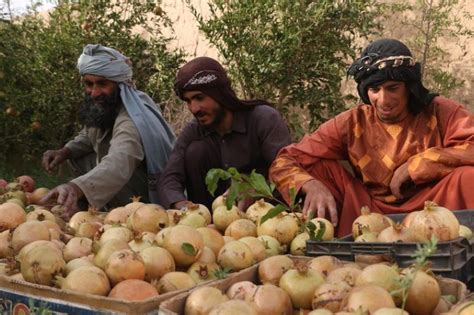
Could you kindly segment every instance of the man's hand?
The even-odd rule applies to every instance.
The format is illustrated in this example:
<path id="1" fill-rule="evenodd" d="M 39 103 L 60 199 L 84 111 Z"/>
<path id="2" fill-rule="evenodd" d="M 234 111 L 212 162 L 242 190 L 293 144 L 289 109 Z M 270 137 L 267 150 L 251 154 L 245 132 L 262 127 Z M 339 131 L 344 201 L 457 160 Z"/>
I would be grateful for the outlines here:
<path id="1" fill-rule="evenodd" d="M 401 199 L 405 197 L 401 194 L 401 188 L 403 184 L 411 182 L 411 178 L 408 171 L 408 164 L 406 161 L 405 163 L 398 167 L 395 171 L 393 175 L 392 179 L 390 183 L 390 188 L 392 192 L 392 193 L 397 199 Z"/>
<path id="2" fill-rule="evenodd" d="M 44 204 L 48 201 L 52 199 L 56 199 L 58 204 L 63 205 L 66 209 L 67 215 L 70 217 L 79 210 L 77 204 L 78 200 L 84 195 L 81 189 L 75 184 L 70 182 L 70 183 L 60 185 L 54 188 L 39 201 L 39 204 Z"/>
<path id="3" fill-rule="evenodd" d="M 54 168 L 70 157 L 71 152 L 68 148 L 64 147 L 64 148 L 57 150 L 49 150 L 44 153 L 42 159 L 42 165 L 45 170 L 49 172 L 53 170 Z"/>
<path id="4" fill-rule="evenodd" d="M 338 215 L 335 202 L 334 197 L 326 186 L 321 182 L 317 180 L 313 179 L 305 183 L 302 187 L 302 191 L 306 194 L 304 202 L 303 213 L 303 217 L 308 217 L 310 213 L 314 214 L 318 217 L 324 218 L 329 211 L 331 221 L 335 227 L 338 223 Z"/>
<path id="5" fill-rule="evenodd" d="M 182 200 L 184 201 L 179 201 L 175 203 L 172 205 L 170 206 L 174 209 L 179 209 L 179 210 L 185 207 L 187 207 L 187 206 L 189 202 L 188 200 Z"/>

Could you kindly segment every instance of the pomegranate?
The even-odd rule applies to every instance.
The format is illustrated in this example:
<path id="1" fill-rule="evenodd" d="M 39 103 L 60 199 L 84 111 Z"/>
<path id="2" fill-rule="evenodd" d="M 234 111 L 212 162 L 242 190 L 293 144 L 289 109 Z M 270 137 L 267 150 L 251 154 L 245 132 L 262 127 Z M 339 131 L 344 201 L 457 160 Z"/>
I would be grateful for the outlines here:
<path id="1" fill-rule="evenodd" d="M 36 188 L 31 194 L 30 199 L 32 204 L 39 204 L 39 202 L 49 191 L 49 189 L 44 187 L 38 187 L 40 188 Z"/>
<path id="2" fill-rule="evenodd" d="M 196 262 L 188 268 L 187 272 L 196 283 L 197 284 L 203 283 L 209 281 L 218 279 L 215 272 L 221 268 L 215 263 L 204 263 Z"/>
<path id="3" fill-rule="evenodd" d="M 58 252 L 58 254 L 62 255 L 62 248 L 60 248 L 57 244 L 52 241 L 44 240 L 38 240 L 30 243 L 26 245 L 21 249 L 16 257 L 17 261 L 21 261 L 28 251 L 34 248 L 41 246 L 47 246 Z"/>
<path id="4" fill-rule="evenodd" d="M 112 239 L 108 241 L 101 245 L 94 257 L 94 264 L 100 268 L 105 269 L 106 264 L 111 254 L 117 251 L 125 249 L 130 249 L 130 248 L 127 242 L 123 240 L 117 239 Z"/>
<path id="5" fill-rule="evenodd" d="M 62 273 L 66 264 L 61 254 L 57 249 L 44 245 L 40 245 L 31 249 L 25 253 L 20 262 L 21 273 L 24 279 L 29 282 L 46 285 L 52 285 L 55 276 Z"/>
<path id="6" fill-rule="evenodd" d="M 408 213 L 402 221 L 402 225 L 408 228 L 409 228 L 410 225 L 412 220 L 417 214 L 417 213 L 421 211 L 415 211 Z"/>
<path id="7" fill-rule="evenodd" d="M 103 226 L 102 223 L 98 222 L 82 222 L 84 223 L 80 223 L 78 227 L 75 231 L 75 236 L 78 237 L 84 237 L 92 239 L 97 235 Z"/>
<path id="8" fill-rule="evenodd" d="M 8 183 L 5 179 L 0 179 L 0 189 L 5 189 L 7 187 Z"/>
<path id="9" fill-rule="evenodd" d="M 70 218 L 69 222 L 69 226 L 75 230 L 76 230 L 81 223 L 86 222 L 103 222 L 102 218 L 98 215 L 98 213 L 97 209 L 93 208 L 89 208 L 88 211 L 81 211 L 77 212 Z"/>
<path id="10" fill-rule="evenodd" d="M 400 242 L 413 242 L 415 237 L 411 235 L 411 230 L 406 227 L 402 224 L 398 223 L 394 225 L 386 228 L 380 232 L 380 233 L 377 237 L 377 241 L 382 242 L 387 242 L 389 243 L 402 241 Z"/>
<path id="11" fill-rule="evenodd" d="M 249 299 L 255 292 L 257 288 L 257 285 L 249 281 L 240 281 L 233 284 L 227 289 L 226 294 L 230 299 L 234 299 L 245 300 Z"/>
<path id="12" fill-rule="evenodd" d="M 156 234 L 155 238 L 155 242 L 158 246 L 162 247 L 164 239 L 164 238 L 169 231 L 171 231 L 171 227 L 166 227 Z"/>
<path id="13" fill-rule="evenodd" d="M 180 220 L 180 219 L 184 212 L 180 210 L 174 209 L 168 209 L 166 210 L 168 217 L 169 223 L 169 227 L 177 225 Z"/>
<path id="14" fill-rule="evenodd" d="M 293 217 L 284 214 L 280 214 L 268 220 L 263 223 L 258 225 L 257 229 L 257 233 L 259 236 L 264 235 L 268 235 L 273 237 L 278 240 L 280 244 L 289 245 L 299 232 L 299 228 L 297 223 Z"/>
<path id="15" fill-rule="evenodd" d="M 322 274 L 312 269 L 309 269 L 305 266 L 301 265 L 294 269 L 290 269 L 284 273 L 279 282 L 279 287 L 285 290 L 291 298 L 294 308 L 310 309 L 312 304 L 312 298 L 317 287 L 324 283 L 324 278 Z"/>
<path id="16" fill-rule="evenodd" d="M 303 232 L 303 233 L 297 235 L 291 242 L 290 249 L 290 253 L 293 255 L 300 256 L 304 256 L 306 253 L 306 241 L 309 240 L 310 236 L 307 232 Z"/>
<path id="17" fill-rule="evenodd" d="M 211 213 L 207 207 L 201 204 L 195 204 L 191 202 L 188 202 L 186 206 L 185 212 L 185 216 L 193 213 L 197 214 L 201 216 L 205 219 L 205 225 L 207 225 L 211 224 L 212 218 L 212 217 Z"/>
<path id="18" fill-rule="evenodd" d="M 148 240 L 144 240 L 143 235 L 143 234 L 137 235 L 139 236 L 136 235 L 133 240 L 132 240 L 128 243 L 131 249 L 136 252 L 140 253 L 146 248 L 153 246 L 154 240 L 154 235 L 152 232 L 153 236 L 153 241 L 151 242 Z M 143 232 L 146 233 L 151 233 L 149 232 Z"/>
<path id="19" fill-rule="evenodd" d="M 473 236 L 473 234 L 472 230 L 468 227 L 464 225 L 460 225 L 459 228 L 459 236 L 462 237 L 466 238 L 467 240 L 471 240 Z"/>
<path id="20" fill-rule="evenodd" d="M 316 309 L 311 311 L 310 311 L 305 315 L 333 315 L 333 312 L 330 311 L 326 309 Z M 339 314 L 341 313 L 336 313 Z"/>
<path id="21" fill-rule="evenodd" d="M 314 223 L 316 227 L 315 234 L 318 234 L 318 232 L 322 227 L 323 224 L 324 226 L 324 232 L 320 240 L 327 241 L 333 240 L 334 236 L 334 225 L 328 220 L 324 218 L 315 218 L 310 221 Z"/>
<path id="22" fill-rule="evenodd" d="M 355 219 L 352 225 L 352 231 L 353 239 L 355 239 L 361 234 L 364 227 L 370 232 L 372 232 L 378 235 L 382 230 L 394 224 L 389 218 L 379 213 L 371 212 L 368 207 L 361 207 L 361 215 Z"/>
<path id="23" fill-rule="evenodd" d="M 266 250 L 263 244 L 260 240 L 255 237 L 249 236 L 245 237 L 243 237 L 239 239 L 239 241 L 244 243 L 249 246 L 253 254 L 254 258 L 256 262 L 260 262 L 266 258 Z"/>
<path id="24" fill-rule="evenodd" d="M 225 268 L 231 269 L 233 271 L 238 271 L 245 268 L 249 267 L 254 264 L 254 257 L 252 252 L 248 245 L 242 242 L 236 241 L 232 241 L 225 244 L 221 249 L 218 255 L 217 261 L 219 265 Z"/>
<path id="25" fill-rule="evenodd" d="M 81 267 L 88 266 L 94 266 L 94 265 L 92 261 L 92 257 L 90 256 L 86 256 L 88 257 L 82 257 L 73 259 L 66 263 L 65 270 L 66 275 L 70 273 L 73 270 L 77 269 Z"/>
<path id="26" fill-rule="evenodd" d="M 406 299 L 405 310 L 411 315 L 431 314 L 438 304 L 441 296 L 441 291 L 438 283 L 435 278 L 420 270 L 418 271 L 414 271 L 406 268 L 402 273 L 402 276 L 406 277 L 410 277 L 413 279 L 411 287 L 408 290 L 407 301 Z"/>
<path id="27" fill-rule="evenodd" d="M 197 261 L 197 262 L 204 263 L 214 263 L 217 261 L 217 257 L 215 254 L 209 247 L 205 246 L 204 245 L 202 252 Z"/>
<path id="28" fill-rule="evenodd" d="M 255 315 L 259 314 L 250 303 L 242 300 L 230 300 L 216 305 L 210 309 L 209 315 Z"/>
<path id="29" fill-rule="evenodd" d="M 10 256 L 13 255 L 13 248 L 11 244 L 11 234 L 9 230 L 6 230 L 0 233 L 0 258 L 5 258 Z"/>
<path id="30" fill-rule="evenodd" d="M 130 199 L 133 201 L 124 206 L 126 208 L 131 212 L 129 213 L 131 213 L 143 205 L 145 204 L 141 202 L 140 201 L 141 197 L 139 197 L 135 196 Z"/>
<path id="31" fill-rule="evenodd" d="M 31 177 L 27 175 L 24 175 L 17 177 L 16 180 L 22 187 L 22 190 L 25 192 L 33 192 L 35 188 L 35 182 L 32 177 Z"/>
<path id="32" fill-rule="evenodd" d="M 50 236 L 49 229 L 45 225 L 38 221 L 28 221 L 21 224 L 13 231 L 12 235 L 11 244 L 15 253 L 18 253 L 22 247 L 34 241 L 41 240 L 50 240 Z"/>
<path id="33" fill-rule="evenodd" d="M 224 235 L 223 237 L 225 244 L 226 244 L 232 241 L 236 241 L 235 240 L 233 237 L 227 236 Z"/>
<path id="34" fill-rule="evenodd" d="M 459 237 L 459 222 L 454 214 L 449 210 L 439 206 L 435 203 L 430 201 L 427 201 L 423 210 L 418 212 L 412 218 L 409 229 L 414 237 L 414 241 L 421 242 L 425 242 L 430 240 L 432 236 L 436 236 L 439 241 L 445 241 L 452 240 Z"/>
<path id="35" fill-rule="evenodd" d="M 26 221 L 26 213 L 22 207 L 14 203 L 8 202 L 0 204 L 0 231 L 4 231 L 9 229 L 13 229 Z"/>
<path id="36" fill-rule="evenodd" d="M 92 252 L 92 240 L 87 238 L 81 237 L 74 237 L 67 243 L 63 251 L 64 260 L 67 262 L 74 259 L 90 255 Z"/>
<path id="37" fill-rule="evenodd" d="M 145 264 L 143 260 L 139 254 L 129 249 L 124 249 L 112 253 L 109 257 L 106 264 L 104 269 L 106 273 L 109 278 L 112 285 L 114 285 L 122 281 L 129 279 L 135 279 L 144 280 L 145 274 Z"/>
<path id="38" fill-rule="evenodd" d="M 100 235 L 99 244 L 101 245 L 108 241 L 112 239 L 119 239 L 124 241 L 128 243 L 129 242 L 133 239 L 133 232 L 127 228 L 126 227 L 118 226 L 114 226 L 110 228 L 105 230 L 101 236 Z"/>
<path id="39" fill-rule="evenodd" d="M 270 210 L 275 207 L 273 205 L 267 202 L 266 203 L 264 199 L 260 199 L 253 204 L 248 207 L 246 211 L 246 214 L 248 218 L 256 224 L 258 224 L 263 216 Z"/>
<path id="40" fill-rule="evenodd" d="M 249 236 L 253 236 L 255 237 L 257 236 L 256 227 L 255 223 L 247 219 L 239 219 L 234 221 L 226 228 L 225 233 L 226 236 L 230 236 L 237 240 L 243 237 Z"/>
<path id="41" fill-rule="evenodd" d="M 157 284 L 157 287 L 160 294 L 162 294 L 179 290 L 186 289 L 190 288 L 196 285 L 195 281 L 188 274 L 184 272 L 174 271 L 175 272 L 170 272 L 163 275 Z"/>
<path id="42" fill-rule="evenodd" d="M 148 299 L 155 297 L 159 295 L 157 290 L 154 286 L 147 282 L 142 280 L 134 279 L 128 279 L 119 283 L 113 287 L 108 296 L 111 298 L 130 301 L 140 301 Z"/>
<path id="43" fill-rule="evenodd" d="M 148 231 L 148 232 L 157 233 L 162 229 L 168 226 L 169 222 L 167 213 L 161 206 L 154 204 L 144 204 L 136 209 L 127 219 L 127 227 L 131 230 L 135 232 L 140 233 Z"/>
<path id="44" fill-rule="evenodd" d="M 264 246 L 266 250 L 266 256 L 268 257 L 276 255 L 278 255 L 286 253 L 287 247 L 286 245 L 281 245 L 279 241 L 275 238 L 271 236 L 267 235 L 261 235 L 256 238 L 260 240 Z"/>
<path id="45" fill-rule="evenodd" d="M 202 315 L 209 314 L 212 307 L 221 303 L 228 301 L 228 297 L 224 294 L 218 289 L 213 287 L 203 287 L 195 290 L 191 292 L 186 300 L 184 310 L 185 315 Z"/>
<path id="46" fill-rule="evenodd" d="M 394 267 L 378 263 L 380 264 L 376 264 L 370 265 L 364 268 L 358 277 L 356 281 L 356 286 L 359 286 L 369 284 L 377 285 L 385 289 L 390 292 L 399 288 L 400 277 L 397 271 Z"/>
<path id="47" fill-rule="evenodd" d="M 195 212 L 184 212 L 179 221 L 177 224 L 190 226 L 197 229 L 203 227 L 207 226 L 206 221 L 205 223 L 205 218 L 199 214 Z"/>
<path id="48" fill-rule="evenodd" d="M 344 310 L 350 311 L 354 312 L 360 310 L 368 312 L 372 314 L 379 309 L 384 308 L 394 308 L 395 304 L 389 292 L 382 288 L 378 286 L 374 285 L 364 285 L 353 287 L 342 303 L 342 306 Z M 424 314 L 430 314 L 429 312 Z"/>
<path id="49" fill-rule="evenodd" d="M 372 314 L 377 315 L 409 315 L 409 313 L 399 308 L 385 308 L 385 307 L 379 309 Z"/>
<path id="50" fill-rule="evenodd" d="M 237 220 L 243 218 L 244 214 L 235 206 L 233 206 L 229 211 L 226 206 L 220 206 L 215 209 L 212 216 L 214 225 L 218 230 L 223 232 L 232 222 Z"/>
<path id="51" fill-rule="evenodd" d="M 47 210 L 46 209 L 36 208 L 36 209 L 32 211 L 27 214 L 26 219 L 28 221 L 34 220 L 38 221 L 42 221 L 46 220 L 57 223 L 56 222 L 56 218 L 54 215 L 54 214 Z"/>
<path id="52" fill-rule="evenodd" d="M 283 289 L 273 285 L 269 284 L 265 284 L 257 287 L 253 295 L 248 298 L 247 300 L 253 307 L 257 312 L 257 314 L 273 314 L 292 315 L 293 311 L 292 303 L 290 298 L 288 294 Z"/>
<path id="53" fill-rule="evenodd" d="M 269 284 L 278 285 L 281 277 L 284 273 L 293 268 L 294 268 L 294 264 L 292 260 L 288 257 L 283 255 L 278 255 L 269 257 L 264 260 L 259 264 L 258 269 L 258 273 L 260 281 L 264 284 Z"/>
<path id="54" fill-rule="evenodd" d="M 117 224 L 117 223 L 121 224 L 126 223 L 128 218 L 133 212 L 132 207 L 128 208 L 124 207 L 117 207 L 108 212 L 104 219 L 104 224 Z"/>
<path id="55" fill-rule="evenodd" d="M 175 271 L 176 268 L 174 260 L 171 254 L 166 250 L 164 248 L 152 246 L 152 247 L 145 248 L 141 254 L 145 265 L 145 280 L 150 282 L 154 279 L 160 279 L 164 274 Z"/>
<path id="56" fill-rule="evenodd" d="M 326 277 L 331 271 L 342 266 L 342 264 L 338 259 L 333 256 L 323 255 L 324 256 L 319 256 L 312 259 L 308 262 L 308 267 L 317 271 L 318 271 Z"/>
<path id="57" fill-rule="evenodd" d="M 341 309 L 342 302 L 352 288 L 344 282 L 339 283 L 324 283 L 317 287 L 314 292 L 312 299 L 312 309 L 323 308 L 335 313 Z"/>
<path id="58" fill-rule="evenodd" d="M 226 197 L 222 195 L 219 195 L 212 203 L 211 208 L 213 212 L 214 212 L 217 207 L 222 206 L 226 206 Z"/>
<path id="59" fill-rule="evenodd" d="M 451 311 L 452 312 L 455 314 L 460 315 L 469 315 L 474 314 L 474 301 L 467 301 L 456 305 L 455 306 Z"/>
<path id="60" fill-rule="evenodd" d="M 71 271 L 65 278 L 61 277 L 57 277 L 55 282 L 58 287 L 65 290 L 69 290 L 86 294 L 91 294 L 103 296 L 107 296 L 110 290 L 110 285 L 109 280 L 106 275 L 104 271 L 99 268 L 95 266 L 83 266 L 78 268 Z"/>
<path id="61" fill-rule="evenodd" d="M 353 266 L 344 266 L 330 271 L 326 279 L 327 283 L 335 283 L 344 282 L 348 284 L 350 286 L 355 286 L 358 277 L 361 273 L 362 271 Z"/>
<path id="62" fill-rule="evenodd" d="M 177 265 L 181 267 L 185 267 L 189 266 L 198 260 L 204 246 L 201 234 L 195 229 L 191 227 L 183 225 L 178 225 L 170 228 L 164 237 L 162 247 L 169 251 L 172 255 Z"/>
<path id="63" fill-rule="evenodd" d="M 202 228 L 198 228 L 197 230 L 201 235 L 205 246 L 210 248 L 211 249 L 212 249 L 216 256 L 217 256 L 220 250 L 225 243 L 224 239 L 220 233 L 216 230 L 208 227 L 204 227 Z"/>

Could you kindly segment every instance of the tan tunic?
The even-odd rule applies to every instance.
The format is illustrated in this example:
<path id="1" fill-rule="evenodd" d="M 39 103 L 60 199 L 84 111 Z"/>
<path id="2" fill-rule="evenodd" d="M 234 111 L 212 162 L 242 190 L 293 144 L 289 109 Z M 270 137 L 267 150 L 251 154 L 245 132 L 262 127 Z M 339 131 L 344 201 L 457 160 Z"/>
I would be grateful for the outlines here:
<path id="1" fill-rule="evenodd" d="M 95 207 L 100 208 L 104 206 L 122 190 L 127 183 L 131 180 L 132 176 L 136 177 L 143 178 L 142 187 L 136 187 L 146 195 L 147 191 L 146 173 L 142 167 L 139 167 L 144 159 L 144 152 L 138 131 L 126 110 L 122 107 L 116 119 L 113 129 L 104 132 L 98 128 L 83 128 L 76 137 L 65 145 L 72 153 L 72 160 L 80 159 L 92 155 L 95 159 L 94 167 L 90 169 L 83 175 L 76 178 L 71 181 L 79 186 L 90 204 Z M 124 200 L 128 200 L 129 196 L 117 196 Z"/>

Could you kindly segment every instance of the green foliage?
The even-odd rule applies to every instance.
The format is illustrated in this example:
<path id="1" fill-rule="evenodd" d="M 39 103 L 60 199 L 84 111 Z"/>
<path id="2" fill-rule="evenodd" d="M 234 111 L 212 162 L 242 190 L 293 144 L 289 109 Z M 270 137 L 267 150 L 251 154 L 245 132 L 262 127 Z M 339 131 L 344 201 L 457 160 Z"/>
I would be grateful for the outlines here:
<path id="1" fill-rule="evenodd" d="M 90 43 L 99 43 L 117 49 L 132 59 L 137 88 L 146 91 L 157 101 L 170 99 L 173 94 L 172 85 L 177 68 L 182 61 L 183 55 L 181 51 L 168 51 L 167 46 L 170 39 L 162 35 L 161 31 L 171 25 L 169 20 L 158 5 L 150 1 L 129 0 L 117 2 L 113 1 L 84 1 L 58 0 L 54 9 L 47 13 L 47 18 L 41 17 L 33 5 L 28 14 L 16 19 L 0 21 L 0 123 L 2 130 L 0 140 L 0 151 L 5 153 L 0 158 L 0 165 L 7 165 L 17 173 L 22 173 L 31 162 L 37 160 L 45 149 L 59 148 L 77 132 L 76 111 L 83 98 L 80 77 L 76 68 L 76 63 L 84 45 Z"/>
<path id="2" fill-rule="evenodd" d="M 183 243 L 181 247 L 183 251 L 186 255 L 192 256 L 196 256 L 197 253 L 196 250 L 192 244 L 188 243 Z"/>
<path id="3" fill-rule="evenodd" d="M 298 0 L 294 1 L 282 0 L 238 0 L 234 1 L 220 0 L 213 0 L 209 2 L 211 14 L 207 20 L 186 0 L 198 22 L 199 29 L 203 32 L 210 43 L 216 47 L 223 58 L 236 86 L 246 98 L 261 98 L 269 100 L 285 115 L 297 137 L 309 130 L 302 130 L 302 111 L 310 113 L 310 129 L 344 109 L 344 100 L 340 92 L 341 80 L 345 75 L 348 59 L 354 56 L 357 38 L 366 36 L 376 29 L 375 17 L 380 7 L 376 1 L 358 0 L 344 1 L 324 0 L 316 1 Z"/>
<path id="4" fill-rule="evenodd" d="M 464 81 L 459 74 L 449 68 L 453 58 L 450 50 L 457 49 L 461 52 L 461 56 L 468 53 L 465 44 L 474 34 L 474 30 L 464 26 L 473 18 L 464 7 L 468 3 L 463 0 L 450 0 L 444 1 L 424 0 L 409 1 L 405 0 L 396 2 L 388 11 L 387 15 L 395 16 L 396 20 L 391 22 L 401 31 L 401 40 L 406 42 L 422 66 L 423 81 L 427 87 L 436 92 L 449 97 L 451 92 L 463 85 Z M 399 22 L 402 15 L 405 22 L 401 25 Z"/>

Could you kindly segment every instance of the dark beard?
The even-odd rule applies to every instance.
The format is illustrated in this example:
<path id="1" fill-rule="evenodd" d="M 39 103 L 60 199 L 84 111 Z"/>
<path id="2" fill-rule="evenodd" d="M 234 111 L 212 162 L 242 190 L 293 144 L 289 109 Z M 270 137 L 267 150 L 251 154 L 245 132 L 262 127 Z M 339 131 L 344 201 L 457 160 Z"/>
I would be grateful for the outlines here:
<path id="1" fill-rule="evenodd" d="M 116 118 L 118 114 L 120 102 L 120 98 L 118 93 L 119 89 L 117 89 L 112 95 L 106 96 L 102 98 L 100 103 L 96 103 L 89 94 L 85 94 L 84 102 L 79 109 L 79 122 L 87 127 L 92 127 L 99 128 L 104 131 L 110 129 L 112 129 Z"/>

